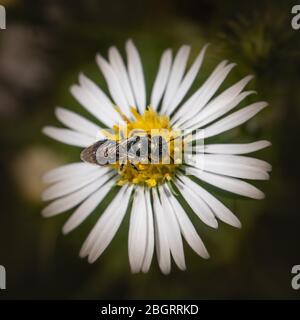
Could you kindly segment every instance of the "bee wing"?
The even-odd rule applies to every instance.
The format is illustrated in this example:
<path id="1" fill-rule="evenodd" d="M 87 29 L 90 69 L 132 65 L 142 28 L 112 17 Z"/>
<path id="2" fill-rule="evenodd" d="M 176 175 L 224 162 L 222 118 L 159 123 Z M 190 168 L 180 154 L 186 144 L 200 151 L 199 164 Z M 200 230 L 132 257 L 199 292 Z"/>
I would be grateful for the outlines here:
<path id="1" fill-rule="evenodd" d="M 123 159 L 127 158 L 127 153 L 130 148 L 136 141 L 136 137 L 131 137 L 133 138 L 126 139 L 119 141 L 115 141 L 107 139 L 101 140 L 86 148 L 82 151 L 80 157 L 82 161 L 87 162 L 93 164 L 104 165 L 109 163 L 113 163 L 119 159 Z"/>
<path id="2" fill-rule="evenodd" d="M 97 142 L 90 146 L 86 148 L 81 152 L 80 157 L 82 161 L 93 164 L 98 164 L 97 160 L 96 159 L 96 153 L 99 148 L 108 141 L 108 139 L 104 139 L 104 140 L 97 141 Z"/>

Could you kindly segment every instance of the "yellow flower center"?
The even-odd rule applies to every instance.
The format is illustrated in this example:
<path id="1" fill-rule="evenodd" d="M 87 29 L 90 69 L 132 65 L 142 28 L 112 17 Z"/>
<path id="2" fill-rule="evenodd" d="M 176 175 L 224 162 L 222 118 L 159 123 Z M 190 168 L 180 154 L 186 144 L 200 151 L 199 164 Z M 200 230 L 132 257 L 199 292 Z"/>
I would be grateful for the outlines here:
<path id="1" fill-rule="evenodd" d="M 118 170 L 120 177 L 117 184 L 119 185 L 123 185 L 127 183 L 153 187 L 171 180 L 179 164 L 176 164 L 179 160 L 174 158 L 174 154 L 179 154 L 173 150 L 177 148 L 174 138 L 179 134 L 171 129 L 169 117 L 164 115 L 160 115 L 149 106 L 141 116 L 134 107 L 130 109 L 133 115 L 133 120 L 128 119 L 119 109 L 117 109 L 126 123 L 125 125 L 115 125 L 113 128 L 113 134 L 105 133 L 109 138 L 118 141 L 120 144 L 123 139 L 128 139 L 134 135 L 148 136 L 152 137 L 157 135 L 163 138 L 167 143 L 168 147 L 167 156 L 163 159 L 154 163 L 150 161 L 147 163 L 139 161 L 139 158 L 132 166 L 132 161 L 128 160 L 123 164 L 119 161 L 111 165 L 114 169 Z"/>

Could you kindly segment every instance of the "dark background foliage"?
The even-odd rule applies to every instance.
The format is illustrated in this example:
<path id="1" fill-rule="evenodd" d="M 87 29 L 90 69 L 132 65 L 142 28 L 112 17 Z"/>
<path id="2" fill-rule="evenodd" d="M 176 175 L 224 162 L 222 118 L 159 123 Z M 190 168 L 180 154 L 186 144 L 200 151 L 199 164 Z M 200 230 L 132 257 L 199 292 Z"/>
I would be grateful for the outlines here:
<path id="1" fill-rule="evenodd" d="M 1 210 L 0 215 L 0 264 L 5 266 L 7 271 L 7 291 L 0 291 L 0 298 L 229 298 L 298 298 L 300 293 L 291 288 L 291 267 L 300 263 L 298 244 L 300 240 L 299 231 L 300 223 L 298 199 L 299 191 L 298 149 L 299 145 L 300 31 L 292 30 L 291 23 L 293 1 L 152 0 L 146 1 L 135 0 L 117 1 L 0 0 L 7 10 L 7 30 L 0 30 L 0 153 Z M 204 261 L 186 247 L 187 272 L 179 272 L 174 265 L 170 276 L 161 275 L 155 258 L 148 274 L 131 275 L 127 255 L 128 216 L 110 247 L 93 266 L 78 258 L 78 250 L 101 211 L 101 207 L 79 228 L 66 237 L 61 234 L 61 228 L 69 212 L 50 219 L 44 219 L 39 215 L 43 205 L 40 199 L 41 188 L 40 176 L 44 171 L 57 165 L 77 160 L 80 150 L 51 140 L 41 134 L 43 125 L 58 124 L 54 117 L 54 106 L 63 105 L 86 115 L 84 111 L 68 92 L 81 70 L 105 87 L 104 82 L 93 60 L 97 51 L 105 54 L 110 45 L 116 45 L 123 50 L 124 41 L 130 37 L 137 44 L 143 59 L 148 89 L 152 84 L 161 52 L 168 46 L 175 50 L 183 43 L 192 45 L 194 57 L 205 42 L 211 43 L 197 84 L 201 83 L 218 62 L 225 58 L 238 64 L 226 82 L 225 87 L 248 74 L 255 74 L 255 79 L 248 87 L 259 92 L 255 99 L 267 100 L 271 105 L 249 123 L 221 137 L 222 141 L 251 141 L 257 139 L 270 139 L 274 145 L 267 150 L 256 153 L 258 157 L 268 160 L 273 166 L 271 180 L 258 185 L 267 193 L 267 199 L 260 201 L 235 198 L 214 191 L 240 218 L 244 227 L 239 231 L 221 223 L 218 230 L 209 229 L 195 219 L 195 224 L 211 255 L 211 259 Z"/>

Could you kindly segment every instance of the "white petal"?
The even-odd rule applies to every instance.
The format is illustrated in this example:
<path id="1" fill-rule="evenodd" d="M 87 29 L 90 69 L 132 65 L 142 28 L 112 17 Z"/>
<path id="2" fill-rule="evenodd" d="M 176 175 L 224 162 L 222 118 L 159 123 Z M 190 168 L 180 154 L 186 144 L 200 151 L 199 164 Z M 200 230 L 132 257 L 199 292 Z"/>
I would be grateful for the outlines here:
<path id="1" fill-rule="evenodd" d="M 184 176 L 180 176 L 183 182 L 190 185 L 199 197 L 201 197 L 209 206 L 213 211 L 217 218 L 226 223 L 235 227 L 240 228 L 241 228 L 241 224 L 238 218 L 226 207 L 217 199 L 199 185 L 190 179 Z"/>
<path id="2" fill-rule="evenodd" d="M 135 46 L 131 40 L 126 41 L 126 48 L 128 64 L 128 71 L 137 104 L 137 106 L 140 112 L 144 112 L 146 105 L 146 96 L 145 83 L 142 64 L 139 54 Z"/>
<path id="3" fill-rule="evenodd" d="M 63 228 L 63 233 L 66 234 L 70 232 L 76 228 L 78 226 L 94 211 L 99 204 L 104 198 L 111 189 L 114 184 L 115 184 L 116 180 L 117 179 L 113 178 L 103 185 L 79 206 L 70 217 L 65 224 Z"/>
<path id="4" fill-rule="evenodd" d="M 202 199 L 198 197 L 190 187 L 188 184 L 183 184 L 180 180 L 176 180 L 175 183 L 176 185 L 179 189 L 185 200 L 195 213 L 204 223 L 213 228 L 217 228 L 218 226 L 217 220 L 216 220 L 212 211 Z"/>
<path id="5" fill-rule="evenodd" d="M 162 104 L 161 112 L 166 112 L 172 99 L 174 96 L 175 92 L 176 92 L 184 74 L 189 55 L 190 51 L 190 46 L 184 45 L 178 50 L 178 52 L 175 57 L 173 65 L 171 71 L 164 97 Z"/>
<path id="6" fill-rule="evenodd" d="M 120 83 L 121 87 L 129 105 L 133 107 L 136 106 L 136 102 L 135 102 L 129 79 L 127 71 L 125 65 L 121 56 L 119 52 L 116 47 L 111 47 L 109 50 L 109 54 L 108 54 L 111 65 Z"/>
<path id="7" fill-rule="evenodd" d="M 172 51 L 168 48 L 162 55 L 160 62 L 159 68 L 155 79 L 152 91 L 150 103 L 154 110 L 157 110 L 157 108 L 164 93 L 169 76 L 170 71 L 172 62 Z"/>
<path id="8" fill-rule="evenodd" d="M 254 77 L 248 76 L 233 86 L 226 90 L 221 94 L 214 99 L 197 115 L 185 123 L 184 124 L 183 129 L 189 128 L 196 129 L 204 126 L 210 123 L 216 119 L 222 116 L 236 107 L 242 101 L 251 94 L 255 93 L 255 91 L 248 91 L 241 93 L 240 92 L 247 83 Z"/>
<path id="9" fill-rule="evenodd" d="M 99 170 L 99 166 L 92 165 L 87 163 L 79 162 L 75 163 L 73 163 L 61 166 L 56 168 L 49 171 L 43 175 L 43 182 L 47 183 L 51 183 L 67 179 L 74 177 L 83 175 L 88 174 L 91 172 L 96 172 Z"/>
<path id="10" fill-rule="evenodd" d="M 93 98 L 94 103 L 95 103 L 98 110 L 97 114 L 99 115 L 102 120 L 103 117 L 107 117 L 114 123 L 119 123 L 119 122 L 123 123 L 123 121 L 120 115 L 115 109 L 112 102 L 109 98 L 100 88 L 97 84 L 87 77 L 82 73 L 80 73 L 79 78 L 79 82 L 83 89 L 87 90 L 88 92 Z"/>
<path id="11" fill-rule="evenodd" d="M 53 216 L 68 210 L 74 207 L 80 203 L 101 186 L 107 179 L 107 177 L 101 177 L 95 181 L 79 190 L 68 195 L 58 199 L 52 202 L 46 207 L 42 210 L 42 212 L 43 216 L 48 217 Z"/>
<path id="12" fill-rule="evenodd" d="M 96 59 L 96 61 L 103 74 L 108 86 L 111 95 L 114 101 L 118 107 L 120 107 L 123 112 L 129 117 L 131 113 L 130 112 L 130 107 L 124 95 L 123 90 L 119 83 L 118 79 L 114 71 L 108 62 L 99 54 L 97 54 Z"/>
<path id="13" fill-rule="evenodd" d="M 138 273 L 141 269 L 146 250 L 147 238 L 148 238 L 147 231 L 147 217 L 145 197 L 144 191 L 138 187 L 135 194 L 130 217 L 129 233 L 128 242 L 128 248 L 129 260 L 131 268 L 132 273 Z"/>
<path id="14" fill-rule="evenodd" d="M 147 235 L 146 250 L 143 262 L 142 268 L 142 272 L 146 273 L 149 269 L 151 264 L 152 259 L 154 250 L 154 234 L 153 217 L 153 213 L 150 196 L 150 191 L 147 189 L 145 189 L 145 202 L 146 206 L 147 222 Z"/>
<path id="15" fill-rule="evenodd" d="M 172 196 L 168 191 L 162 187 L 159 187 L 159 189 L 162 205 L 164 212 L 165 225 L 167 226 L 167 230 L 168 239 L 170 250 L 175 262 L 179 268 L 179 269 L 183 270 L 187 269 L 186 268 L 184 253 L 183 246 L 180 229 L 173 207 L 169 204 L 168 197 Z"/>
<path id="16" fill-rule="evenodd" d="M 262 199 L 265 197 L 263 192 L 258 189 L 250 184 L 244 181 L 236 179 L 211 173 L 205 172 L 201 170 L 193 168 L 189 168 L 189 173 L 194 175 L 198 178 L 210 184 L 227 191 L 240 195 L 255 199 Z"/>
<path id="17" fill-rule="evenodd" d="M 175 94 L 170 103 L 168 108 L 167 108 L 166 112 L 169 116 L 172 113 L 182 100 L 192 85 L 197 75 L 202 64 L 206 49 L 207 49 L 208 45 L 205 45 L 186 74 L 183 79 L 175 93 Z"/>
<path id="18" fill-rule="evenodd" d="M 175 197 L 171 195 L 168 199 L 173 208 L 174 211 L 177 217 L 179 225 L 180 225 L 181 231 L 185 239 L 190 246 L 197 254 L 206 259 L 210 257 L 201 239 L 197 233 L 195 228 L 190 220 L 188 216 L 178 201 Z"/>
<path id="19" fill-rule="evenodd" d="M 127 187 L 123 195 L 121 192 L 121 198 L 117 198 L 118 194 L 115 199 L 108 207 L 101 216 L 95 227 L 91 233 L 95 232 L 95 239 L 93 244 L 90 250 L 88 258 L 89 263 L 95 262 L 104 251 L 110 243 L 115 235 L 124 217 L 127 210 L 130 197 L 132 190 L 132 186 Z"/>
<path id="20" fill-rule="evenodd" d="M 43 128 L 42 132 L 46 135 L 54 139 L 63 143 L 79 147 L 87 147 L 91 145 L 96 142 L 96 138 L 93 138 L 84 134 L 67 129 L 60 128 L 49 126 L 47 126 Z"/>
<path id="21" fill-rule="evenodd" d="M 92 172 L 89 174 L 71 177 L 70 179 L 61 181 L 51 186 L 45 190 L 42 194 L 42 200 L 46 201 L 55 199 L 59 197 L 64 196 L 77 190 L 82 188 L 87 185 L 96 180 L 100 177 L 104 175 L 108 177 L 115 173 L 111 170 L 106 168 L 100 168 L 99 166 L 99 170 L 95 172 Z"/>
<path id="22" fill-rule="evenodd" d="M 200 168 L 196 163 L 195 167 L 211 172 L 234 177 L 241 178 L 249 179 L 268 180 L 270 175 L 266 172 L 271 170 L 271 165 L 268 163 L 262 160 L 254 158 L 242 156 L 228 155 L 201 154 L 194 157 L 199 160 L 197 162 L 201 164 Z"/>
<path id="23" fill-rule="evenodd" d="M 169 274 L 171 269 L 170 249 L 168 241 L 167 230 L 168 225 L 165 225 L 164 212 L 162 206 L 158 197 L 157 190 L 153 188 L 153 203 L 155 227 L 156 233 L 155 232 L 156 240 L 155 238 L 157 256 L 159 265 L 161 270 L 164 274 Z"/>
<path id="24" fill-rule="evenodd" d="M 253 167 L 242 166 L 242 165 L 227 163 L 229 162 L 214 161 L 214 159 L 209 159 L 211 160 L 206 159 L 205 161 L 204 170 L 210 172 L 214 173 L 233 177 L 238 178 L 256 180 L 268 180 L 270 175 L 266 172 L 260 169 L 256 169 Z"/>
<path id="25" fill-rule="evenodd" d="M 56 116 L 59 121 L 71 129 L 75 129 L 74 130 L 90 136 L 93 138 L 98 137 L 99 134 L 101 130 L 101 128 L 90 121 L 79 115 L 73 112 L 63 108 L 57 107 L 55 111 Z"/>
<path id="26" fill-rule="evenodd" d="M 223 70 L 225 69 L 227 62 L 226 60 L 220 63 L 217 66 L 203 85 L 202 85 L 192 94 L 190 98 L 188 98 L 186 102 L 180 107 L 172 117 L 171 121 L 173 125 L 174 124 L 178 122 L 178 120 L 182 120 L 182 122 L 184 122 L 188 120 L 186 113 L 186 112 L 191 111 L 191 106 L 194 105 L 198 98 L 202 93 L 204 89 L 208 82 L 212 82 L 210 81 L 215 78 L 215 75 L 219 73 Z"/>
<path id="27" fill-rule="evenodd" d="M 206 153 L 223 154 L 245 154 L 254 152 L 265 148 L 272 145 L 271 144 L 270 142 L 265 140 L 261 140 L 256 142 L 243 144 L 208 144 L 204 146 L 199 147 L 199 151 L 203 151 L 202 150 Z"/>
<path id="28" fill-rule="evenodd" d="M 230 155 L 217 155 L 205 154 L 205 161 L 207 160 L 211 160 L 217 162 L 221 162 L 225 163 L 225 162 L 237 165 L 253 167 L 264 171 L 270 171 L 272 170 L 272 166 L 268 163 L 266 161 L 251 157 L 246 156 Z"/>
<path id="29" fill-rule="evenodd" d="M 242 101 L 248 96 L 256 92 L 252 91 L 245 91 L 240 94 L 229 103 L 226 105 L 217 110 L 209 116 L 204 119 L 203 121 L 199 121 L 198 124 L 195 120 L 194 123 L 195 123 L 192 127 L 193 130 L 199 128 L 199 127 L 203 127 L 210 123 L 219 118 L 233 109 L 240 104 L 241 100 Z M 217 109 L 217 105 L 215 105 L 216 107 Z"/>
<path id="30" fill-rule="evenodd" d="M 206 118 L 216 114 L 220 114 L 220 116 L 225 113 L 229 111 L 235 107 L 241 101 L 248 95 L 253 92 L 244 93 L 240 95 L 241 92 L 253 77 L 254 76 L 248 76 L 246 77 L 224 91 L 207 104 L 205 108 L 200 112 L 194 120 L 191 125 L 196 122 L 200 123 Z M 235 98 L 239 97 L 239 99 Z"/>
<path id="31" fill-rule="evenodd" d="M 178 126 L 182 125 L 185 122 L 191 119 L 200 112 L 200 111 L 212 97 L 216 92 L 224 80 L 235 65 L 236 64 L 230 64 L 226 66 L 226 61 L 223 61 L 217 66 L 213 72 L 201 87 L 186 101 L 172 119 L 172 124 L 176 124 Z"/>
<path id="32" fill-rule="evenodd" d="M 95 98 L 86 88 L 78 86 L 79 85 L 73 85 L 70 89 L 71 94 L 72 94 L 77 101 L 88 111 L 96 118 L 100 121 L 105 125 L 109 127 L 110 127 L 116 123 L 116 122 L 111 113 L 105 108 L 101 107 L 101 101 L 96 99 Z"/>
<path id="33" fill-rule="evenodd" d="M 119 210 L 117 209 L 122 207 L 122 201 L 124 198 L 127 190 L 126 186 L 123 186 L 112 200 L 108 206 L 102 214 L 88 236 L 83 245 L 80 251 L 80 257 L 84 258 L 84 257 L 88 256 L 96 241 L 98 236 L 100 235 L 99 231 L 103 228 L 103 219 L 107 221 L 110 217 L 114 219 L 115 218 L 114 214 Z"/>
<path id="34" fill-rule="evenodd" d="M 204 131 L 204 138 L 208 138 L 229 130 L 238 126 L 242 124 L 248 120 L 253 117 L 260 111 L 265 108 L 268 104 L 265 102 L 258 102 L 241 109 L 241 110 L 237 111 L 222 119 L 205 128 Z"/>

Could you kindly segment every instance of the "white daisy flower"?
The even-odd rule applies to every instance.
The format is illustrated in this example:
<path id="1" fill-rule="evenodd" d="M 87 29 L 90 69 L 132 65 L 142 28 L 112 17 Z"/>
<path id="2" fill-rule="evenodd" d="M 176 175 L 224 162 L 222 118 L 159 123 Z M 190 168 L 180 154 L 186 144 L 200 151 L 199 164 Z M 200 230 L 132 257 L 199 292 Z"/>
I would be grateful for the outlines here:
<path id="1" fill-rule="evenodd" d="M 101 215 L 81 248 L 80 257 L 87 257 L 91 264 L 102 254 L 114 237 L 126 213 L 130 207 L 130 222 L 128 242 L 129 260 L 132 272 L 147 272 L 150 267 L 155 247 L 160 269 L 165 275 L 171 271 L 171 255 L 181 271 L 186 268 L 183 246 L 183 237 L 197 254 L 204 258 L 210 257 L 207 250 L 177 196 L 176 191 L 181 194 L 194 212 L 203 222 L 213 228 L 218 228 L 218 220 L 239 228 L 241 224 L 237 217 L 215 197 L 195 181 L 202 181 L 229 192 L 255 199 L 263 199 L 265 194 L 249 183 L 240 179 L 255 180 L 268 180 L 271 167 L 267 162 L 243 155 L 268 147 L 270 143 L 264 140 L 245 144 L 208 144 L 197 146 L 197 156 L 206 156 L 202 167 L 189 165 L 189 176 L 184 173 L 185 164 L 172 162 L 168 164 L 147 164 L 137 163 L 135 169 L 128 161 L 122 168 L 119 162 L 105 166 L 80 161 L 57 168 L 45 174 L 44 181 L 51 184 L 43 193 L 42 198 L 46 201 L 52 201 L 41 213 L 47 218 L 77 207 L 63 227 L 63 232 L 68 233 L 81 224 L 97 207 L 117 184 L 119 189 L 116 195 Z M 264 102 L 257 102 L 235 111 L 240 102 L 253 92 L 243 90 L 252 77 L 247 76 L 215 97 L 216 93 L 234 65 L 224 61 L 219 64 L 201 87 L 185 99 L 201 67 L 207 46 L 203 48 L 191 66 L 187 69 L 190 47 L 184 44 L 173 58 L 171 49 L 167 49 L 162 55 L 150 98 L 147 98 L 142 64 L 138 51 L 130 39 L 126 44 L 127 63 L 126 66 L 118 50 L 114 47 L 109 48 L 107 61 L 100 55 L 96 56 L 96 61 L 108 85 L 109 96 L 92 81 L 80 73 L 79 84 L 71 87 L 71 94 L 100 122 L 96 124 L 73 112 L 60 107 L 56 109 L 57 119 L 68 128 L 44 127 L 43 132 L 50 137 L 64 143 L 86 149 L 98 141 L 107 139 L 108 132 L 102 128 L 111 128 L 113 139 L 117 141 L 123 125 L 127 125 L 128 131 L 141 130 L 163 129 L 170 133 L 175 129 L 191 132 L 196 129 L 205 129 L 201 134 L 204 139 L 221 134 L 244 123 L 268 105 Z M 199 139 L 201 133 L 197 133 L 192 138 Z"/>

